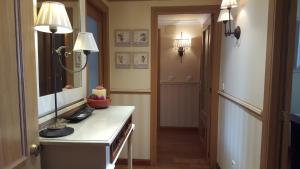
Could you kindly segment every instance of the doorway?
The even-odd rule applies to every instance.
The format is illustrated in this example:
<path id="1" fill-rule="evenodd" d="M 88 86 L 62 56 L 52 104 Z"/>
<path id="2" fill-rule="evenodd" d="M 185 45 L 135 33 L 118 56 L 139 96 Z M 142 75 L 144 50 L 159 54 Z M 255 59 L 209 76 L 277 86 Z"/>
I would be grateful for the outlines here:
<path id="1" fill-rule="evenodd" d="M 207 131 L 209 124 L 206 119 L 210 117 L 209 106 L 209 91 L 206 95 L 200 92 L 201 81 L 204 84 L 209 84 L 207 81 L 209 76 L 206 69 L 210 69 L 210 29 L 209 27 L 211 18 L 210 14 L 173 14 L 171 15 L 158 15 L 159 41 L 159 91 L 158 95 L 159 99 L 158 124 L 158 166 L 164 165 L 169 167 L 182 165 L 189 166 L 200 166 L 204 168 L 209 166 L 207 161 L 209 148 L 209 141 L 202 141 L 207 139 Z M 200 100 L 207 109 L 200 110 Z M 180 56 L 180 47 L 183 47 L 184 52 Z M 202 73 L 206 78 L 200 79 Z M 203 95 L 203 101 L 199 96 Z M 206 62 L 205 64 L 201 60 Z"/>
<path id="2" fill-rule="evenodd" d="M 219 6 L 215 5 L 210 6 L 196 6 L 176 7 L 152 7 L 151 34 L 151 101 L 151 143 L 150 156 L 152 164 L 157 164 L 158 160 L 158 133 L 159 123 L 158 118 L 161 122 L 161 118 L 159 112 L 161 104 L 158 101 L 160 100 L 159 93 L 161 92 L 160 87 L 160 55 L 158 51 L 159 47 L 159 30 L 158 19 L 159 15 L 165 15 L 188 14 L 211 14 L 211 46 L 214 50 L 211 51 L 211 75 L 210 82 L 211 86 L 210 111 L 210 124 L 214 124 L 207 128 L 209 134 L 207 138 L 209 137 L 208 145 L 209 149 L 209 156 L 208 161 L 211 168 L 216 168 L 217 150 L 217 131 L 218 109 L 218 102 L 219 76 L 219 70 L 220 62 L 219 63 L 220 50 L 221 26 L 222 25 L 216 24 L 217 17 L 219 13 Z M 183 60 L 184 63 L 184 57 Z"/>
<path id="3" fill-rule="evenodd" d="M 91 53 L 89 57 L 88 65 L 87 70 L 87 94 L 89 95 L 95 87 L 101 85 L 108 89 L 109 89 L 108 66 L 109 59 L 108 50 L 108 34 L 109 36 L 108 29 L 108 7 L 102 2 L 95 2 L 95 0 L 88 0 L 86 4 L 86 9 L 87 13 L 86 20 L 86 27 L 87 31 L 93 33 L 94 37 L 99 49 L 99 53 Z"/>
<path id="4" fill-rule="evenodd" d="M 300 108 L 299 104 L 300 94 L 300 40 L 299 36 L 300 34 L 300 0 L 291 0 L 285 9 L 289 9 L 289 15 L 290 21 L 285 25 L 288 25 L 287 29 L 289 30 L 289 36 L 285 39 L 287 43 L 285 47 L 286 51 L 284 52 L 285 60 L 282 66 L 281 71 L 285 73 L 281 75 L 285 82 L 282 85 L 280 90 L 285 98 L 279 103 L 283 111 L 281 112 L 284 117 L 280 125 L 280 129 L 281 139 L 281 152 L 279 153 L 281 157 L 280 163 L 280 167 L 283 168 L 298 169 L 300 166 L 299 158 L 300 146 L 300 134 L 299 136 L 300 128 Z"/>

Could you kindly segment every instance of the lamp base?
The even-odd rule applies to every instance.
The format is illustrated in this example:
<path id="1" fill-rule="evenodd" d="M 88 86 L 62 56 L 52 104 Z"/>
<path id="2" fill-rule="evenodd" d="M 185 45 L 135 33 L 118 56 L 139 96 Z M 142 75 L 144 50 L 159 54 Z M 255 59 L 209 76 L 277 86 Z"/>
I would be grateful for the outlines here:
<path id="1" fill-rule="evenodd" d="M 237 26 L 235 30 L 234 29 L 234 33 L 233 33 L 237 40 L 238 39 L 239 39 L 241 35 L 241 30 L 240 26 Z"/>
<path id="2" fill-rule="evenodd" d="M 74 129 L 70 127 L 68 127 L 63 123 L 62 122 L 60 119 L 57 119 L 55 123 L 52 124 L 45 129 L 39 132 L 39 134 L 41 137 L 50 138 L 62 137 L 67 136 L 73 133 L 74 131 Z"/>
<path id="3" fill-rule="evenodd" d="M 56 122 L 48 126 L 47 129 L 52 130 L 54 130 L 66 128 L 66 126 L 61 119 L 57 119 Z"/>
<path id="4" fill-rule="evenodd" d="M 66 128 L 56 129 L 48 129 L 48 128 L 43 130 L 39 132 L 40 137 L 50 138 L 54 138 L 67 136 L 73 133 L 74 133 L 74 128 L 68 127 L 64 127 Z"/>

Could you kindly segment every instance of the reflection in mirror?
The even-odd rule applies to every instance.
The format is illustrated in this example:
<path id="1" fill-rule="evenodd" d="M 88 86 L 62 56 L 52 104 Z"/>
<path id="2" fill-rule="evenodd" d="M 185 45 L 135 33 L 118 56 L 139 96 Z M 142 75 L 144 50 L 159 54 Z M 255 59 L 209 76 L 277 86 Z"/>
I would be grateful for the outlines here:
<path id="1" fill-rule="evenodd" d="M 67 0 L 63 1 L 61 0 L 57 0 L 65 5 L 71 24 L 73 28 L 73 33 L 67 34 L 55 34 L 55 49 L 61 49 L 61 53 L 67 53 L 61 56 L 61 64 L 68 69 L 75 71 L 80 69 L 82 67 L 81 54 L 76 52 L 72 51 L 78 32 L 80 32 L 80 15 L 79 0 Z M 39 90 L 40 96 L 48 95 L 54 93 L 53 59 L 52 58 L 51 49 L 50 34 L 46 33 L 38 32 L 38 52 L 39 74 Z M 65 71 L 62 67 L 58 66 L 56 81 L 57 81 L 57 91 L 68 90 L 75 88 L 81 87 L 82 80 L 82 76 L 81 72 L 75 74 Z M 41 6 L 42 2 L 47 0 L 38 0 L 38 11 Z"/>

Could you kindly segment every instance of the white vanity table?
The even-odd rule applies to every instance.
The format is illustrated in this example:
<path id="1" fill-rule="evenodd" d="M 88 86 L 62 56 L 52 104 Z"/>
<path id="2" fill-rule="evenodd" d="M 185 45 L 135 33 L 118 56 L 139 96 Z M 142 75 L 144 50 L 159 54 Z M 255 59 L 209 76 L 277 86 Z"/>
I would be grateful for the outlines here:
<path id="1" fill-rule="evenodd" d="M 128 149 L 128 168 L 132 169 L 132 148 L 131 137 L 135 126 L 132 122 L 132 114 L 135 108 L 134 106 L 111 106 L 107 109 L 95 110 L 90 117 L 79 123 L 67 125 L 74 128 L 74 133 L 66 137 L 54 138 L 40 138 L 40 142 L 42 147 L 41 159 L 42 167 L 44 169 L 113 169 L 118 158 L 127 141 Z"/>

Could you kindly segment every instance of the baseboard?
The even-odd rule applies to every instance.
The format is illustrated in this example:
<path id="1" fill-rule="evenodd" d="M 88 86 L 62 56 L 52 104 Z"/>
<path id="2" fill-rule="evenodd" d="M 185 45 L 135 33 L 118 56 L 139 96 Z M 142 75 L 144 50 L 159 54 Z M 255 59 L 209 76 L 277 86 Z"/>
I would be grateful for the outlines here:
<path id="1" fill-rule="evenodd" d="M 221 169 L 220 165 L 219 165 L 217 161 L 216 165 L 216 169 Z"/>
<path id="2" fill-rule="evenodd" d="M 198 131 L 198 128 L 196 127 L 180 127 L 166 126 L 160 126 L 159 129 L 166 130 L 174 130 L 181 131 L 194 130 Z"/>
<path id="3" fill-rule="evenodd" d="M 151 165 L 151 161 L 146 159 L 133 159 L 133 165 L 138 165 L 149 166 Z M 128 164 L 128 160 L 126 159 L 118 159 L 116 163 L 116 165 L 126 165 Z"/>

